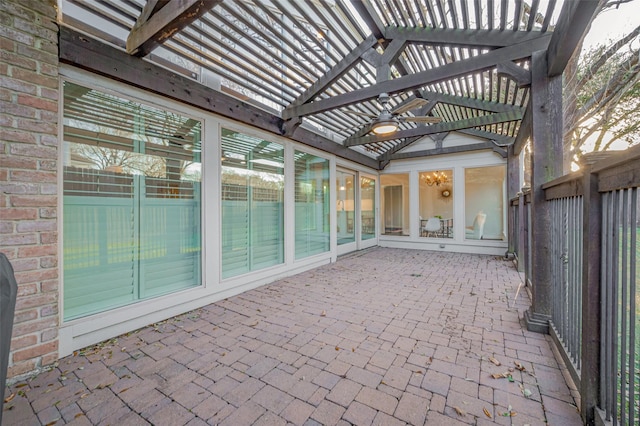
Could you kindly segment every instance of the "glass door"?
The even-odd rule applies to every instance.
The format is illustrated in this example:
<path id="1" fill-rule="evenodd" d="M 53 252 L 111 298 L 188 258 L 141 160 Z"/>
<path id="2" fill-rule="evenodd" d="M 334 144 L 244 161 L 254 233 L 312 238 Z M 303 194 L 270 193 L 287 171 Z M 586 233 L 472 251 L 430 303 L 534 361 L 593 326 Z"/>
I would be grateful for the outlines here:
<path id="1" fill-rule="evenodd" d="M 352 172 L 337 170 L 336 177 L 336 214 L 337 242 L 338 246 L 355 243 L 356 239 L 356 217 L 355 213 L 356 205 L 355 201 L 356 197 L 356 175 Z"/>
<path id="2" fill-rule="evenodd" d="M 359 178 L 360 186 L 360 227 L 361 231 L 360 236 L 360 249 L 375 245 L 377 241 L 376 237 L 376 179 L 372 176 L 362 175 L 362 173 Z"/>

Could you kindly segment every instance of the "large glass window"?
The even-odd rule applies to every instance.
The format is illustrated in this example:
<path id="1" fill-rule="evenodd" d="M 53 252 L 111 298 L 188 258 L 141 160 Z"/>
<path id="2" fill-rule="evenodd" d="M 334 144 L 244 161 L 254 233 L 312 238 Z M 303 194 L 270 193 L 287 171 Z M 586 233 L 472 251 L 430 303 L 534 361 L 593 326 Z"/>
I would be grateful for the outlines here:
<path id="1" fill-rule="evenodd" d="M 382 190 L 381 199 L 382 209 L 381 234 L 388 235 L 409 235 L 409 174 L 385 174 L 380 176 Z"/>
<path id="2" fill-rule="evenodd" d="M 504 203 L 506 168 L 502 165 L 497 166 L 472 168 L 465 169 L 465 239 L 505 240 L 504 227 L 504 220 L 505 216 Z"/>
<path id="3" fill-rule="evenodd" d="M 428 171 L 419 173 L 419 204 L 420 236 L 442 238 L 453 238 L 453 211 L 453 174 L 452 170 L 438 170 L 434 171 Z"/>
<path id="4" fill-rule="evenodd" d="M 283 263 L 284 259 L 284 223 L 283 219 L 284 173 L 284 150 L 282 145 L 222 128 L 222 180 L 222 276 L 225 278 Z"/>
<path id="5" fill-rule="evenodd" d="M 69 320 L 201 284 L 201 171 L 200 154 L 201 121 L 71 83 L 64 82 L 63 199 L 64 319 Z"/>
<path id="6" fill-rule="evenodd" d="M 329 251 L 330 233 L 330 224 L 329 215 L 330 211 L 329 192 L 329 161 L 307 153 L 296 151 L 295 156 L 295 258 L 299 259 L 316 254 Z"/>
<path id="7" fill-rule="evenodd" d="M 366 240 L 375 238 L 375 183 L 376 185 L 375 179 L 364 176 L 360 178 L 361 219 L 361 240 Z"/>

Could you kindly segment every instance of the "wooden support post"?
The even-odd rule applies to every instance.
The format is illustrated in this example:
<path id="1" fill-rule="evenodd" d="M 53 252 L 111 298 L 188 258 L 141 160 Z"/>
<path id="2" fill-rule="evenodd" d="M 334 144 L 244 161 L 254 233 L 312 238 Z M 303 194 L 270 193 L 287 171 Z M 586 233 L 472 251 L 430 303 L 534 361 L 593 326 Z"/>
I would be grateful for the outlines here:
<path id="1" fill-rule="evenodd" d="M 552 312 L 552 286 L 553 280 L 551 268 L 551 216 L 549 203 L 545 199 L 545 193 L 541 185 L 563 175 L 562 153 L 562 76 L 548 77 L 546 51 L 536 51 L 532 56 L 532 83 L 531 87 L 532 129 L 532 164 L 531 185 L 532 189 L 531 212 L 531 248 L 532 260 L 531 271 L 532 293 L 532 307 L 524 313 L 528 330 L 547 334 Z"/>
<path id="2" fill-rule="evenodd" d="M 506 257 L 517 252 L 516 241 L 515 235 L 519 231 L 515 229 L 515 223 L 513 210 L 511 207 L 511 200 L 517 196 L 521 186 L 520 181 L 520 167 L 519 156 L 514 154 L 514 149 L 513 145 L 510 145 L 507 150 L 507 188 L 508 218 L 507 216 L 508 247 Z"/>
<path id="3" fill-rule="evenodd" d="M 600 386 L 600 353 L 601 293 L 600 276 L 601 256 L 602 208 L 601 196 L 598 190 L 598 176 L 590 171 L 589 165 L 583 174 L 583 186 L 584 190 L 583 201 L 583 241 L 582 278 L 583 282 L 582 295 L 582 334 L 580 379 L 581 413 L 584 424 L 594 424 L 595 410 L 597 406 Z"/>

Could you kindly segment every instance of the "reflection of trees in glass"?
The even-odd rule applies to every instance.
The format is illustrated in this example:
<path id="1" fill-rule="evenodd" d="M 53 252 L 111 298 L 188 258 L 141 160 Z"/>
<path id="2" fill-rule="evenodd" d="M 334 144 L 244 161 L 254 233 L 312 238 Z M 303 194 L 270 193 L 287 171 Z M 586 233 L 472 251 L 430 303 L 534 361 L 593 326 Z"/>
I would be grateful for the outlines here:
<path id="1" fill-rule="evenodd" d="M 91 145 L 71 143 L 70 146 L 72 157 L 81 158 L 94 165 L 92 168 L 130 174 L 140 174 L 151 177 L 164 178 L 166 175 L 166 161 L 163 157 L 146 155 L 133 152 L 114 149 Z M 184 165 L 181 172 L 184 173 Z"/>

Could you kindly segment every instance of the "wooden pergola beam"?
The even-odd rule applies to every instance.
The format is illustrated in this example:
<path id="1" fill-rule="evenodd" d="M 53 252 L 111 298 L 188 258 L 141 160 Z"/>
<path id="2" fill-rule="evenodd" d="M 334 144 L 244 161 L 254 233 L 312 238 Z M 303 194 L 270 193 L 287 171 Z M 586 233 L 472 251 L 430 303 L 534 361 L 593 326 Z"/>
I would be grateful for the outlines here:
<path id="1" fill-rule="evenodd" d="M 382 92 L 393 94 L 409 90 L 417 89 L 423 86 L 440 82 L 453 78 L 464 76 L 470 73 L 490 69 L 502 62 L 518 60 L 529 57 L 533 52 L 546 49 L 551 36 L 548 35 L 526 43 L 500 48 L 484 54 L 444 65 L 440 67 L 382 82 L 375 85 L 348 93 L 294 107 L 290 106 L 283 110 L 282 117 L 286 119 L 296 116 L 303 116 L 315 114 L 375 98 Z"/>
<path id="2" fill-rule="evenodd" d="M 516 112 L 504 112 L 502 113 L 497 113 L 451 122 L 446 122 L 399 131 L 386 135 L 369 135 L 365 137 L 354 139 L 346 139 L 343 146 L 354 146 L 399 139 L 433 134 L 471 128 L 512 121 L 516 121 L 522 119 L 522 113 Z"/>
<path id="3" fill-rule="evenodd" d="M 473 128 L 463 129 L 457 130 L 457 132 L 493 141 L 502 146 L 506 145 L 510 145 L 515 142 L 515 138 L 491 132 L 481 130 Z"/>
<path id="4" fill-rule="evenodd" d="M 144 8 L 139 19 L 132 29 L 127 39 L 126 46 L 127 53 L 141 57 L 148 55 L 153 49 L 162 44 L 176 33 L 184 28 L 199 18 L 223 0 L 173 0 L 171 1 L 154 1 L 149 3 L 149 7 Z"/>
<path id="5" fill-rule="evenodd" d="M 598 13 L 599 0 L 575 0 L 564 2 L 560 15 L 547 50 L 548 76 L 551 77 L 557 76 L 562 74 L 575 50 L 585 36 L 586 31 L 595 15 Z"/>
<path id="6" fill-rule="evenodd" d="M 415 27 L 408 27 L 386 26 L 383 33 L 385 39 L 399 40 L 403 40 L 410 43 L 419 43 L 474 48 L 497 48 L 530 41 L 547 36 L 547 33 L 519 31 L 511 32 L 496 30 L 470 29 L 435 28 L 427 27 L 423 28 Z"/>
<path id="7" fill-rule="evenodd" d="M 505 104 L 478 99 L 459 96 L 430 91 L 422 90 L 421 89 L 420 94 L 424 99 L 431 101 L 444 103 L 461 107 L 493 112 L 509 112 L 511 111 L 523 113 L 525 109 L 517 105 Z"/>
<path id="8" fill-rule="evenodd" d="M 529 102 L 523 117 L 520 124 L 519 130 L 514 143 L 514 154 L 518 156 L 531 136 L 532 130 L 533 119 L 531 98 L 529 98 Z"/>
<path id="9" fill-rule="evenodd" d="M 506 150 L 503 149 L 488 141 L 474 144 L 446 147 L 403 153 L 396 153 L 387 158 L 391 160 L 396 160 L 420 157 L 458 153 L 469 152 L 481 150 L 491 150 L 506 158 Z"/>

